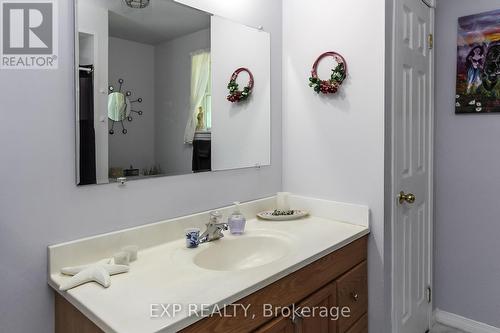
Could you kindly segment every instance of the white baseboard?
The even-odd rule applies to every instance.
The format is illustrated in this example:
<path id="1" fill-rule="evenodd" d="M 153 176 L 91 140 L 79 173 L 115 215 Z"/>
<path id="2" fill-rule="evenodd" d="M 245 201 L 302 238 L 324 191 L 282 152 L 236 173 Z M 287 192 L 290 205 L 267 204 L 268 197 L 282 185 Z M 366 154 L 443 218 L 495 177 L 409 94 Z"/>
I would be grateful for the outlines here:
<path id="1" fill-rule="evenodd" d="M 468 332 L 473 333 L 500 333 L 500 328 L 495 327 L 479 322 L 457 315 L 444 311 L 437 309 L 434 312 L 434 320 L 439 323 Z"/>

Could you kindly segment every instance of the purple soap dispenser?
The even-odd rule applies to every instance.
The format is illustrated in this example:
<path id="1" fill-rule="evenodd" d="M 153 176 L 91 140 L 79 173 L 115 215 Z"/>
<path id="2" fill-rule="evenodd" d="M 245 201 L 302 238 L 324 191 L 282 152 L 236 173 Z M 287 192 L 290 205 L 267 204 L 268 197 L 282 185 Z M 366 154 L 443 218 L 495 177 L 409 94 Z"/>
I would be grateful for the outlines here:
<path id="1" fill-rule="evenodd" d="M 240 202 L 234 202 L 235 208 L 234 212 L 228 217 L 228 223 L 230 231 L 231 234 L 236 235 L 240 235 L 244 233 L 246 222 L 246 220 L 240 210 Z"/>

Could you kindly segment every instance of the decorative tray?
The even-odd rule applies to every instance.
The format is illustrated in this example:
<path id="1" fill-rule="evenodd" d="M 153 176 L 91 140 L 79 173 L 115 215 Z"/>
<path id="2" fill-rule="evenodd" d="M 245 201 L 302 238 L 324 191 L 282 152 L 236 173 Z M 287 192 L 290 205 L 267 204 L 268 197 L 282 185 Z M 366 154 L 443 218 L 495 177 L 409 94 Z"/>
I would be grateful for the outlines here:
<path id="1" fill-rule="evenodd" d="M 257 214 L 258 217 L 265 220 L 278 221 L 294 220 L 302 218 L 307 216 L 310 214 L 306 211 L 302 210 L 290 210 L 286 211 L 276 210 L 270 210 L 268 211 L 264 211 Z"/>

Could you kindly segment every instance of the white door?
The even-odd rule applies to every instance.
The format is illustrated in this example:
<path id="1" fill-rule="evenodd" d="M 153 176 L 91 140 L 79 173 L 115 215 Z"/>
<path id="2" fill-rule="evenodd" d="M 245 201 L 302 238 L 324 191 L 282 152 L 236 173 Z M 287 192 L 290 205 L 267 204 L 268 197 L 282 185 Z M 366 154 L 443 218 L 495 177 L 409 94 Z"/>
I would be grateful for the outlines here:
<path id="1" fill-rule="evenodd" d="M 421 0 L 395 0 L 394 24 L 393 111 L 392 117 L 393 181 L 392 233 L 393 305 L 393 333 L 424 333 L 429 329 L 432 307 L 430 297 L 432 266 L 432 139 L 433 132 L 432 56 L 433 9 Z M 399 200 L 400 191 L 405 194 Z"/>

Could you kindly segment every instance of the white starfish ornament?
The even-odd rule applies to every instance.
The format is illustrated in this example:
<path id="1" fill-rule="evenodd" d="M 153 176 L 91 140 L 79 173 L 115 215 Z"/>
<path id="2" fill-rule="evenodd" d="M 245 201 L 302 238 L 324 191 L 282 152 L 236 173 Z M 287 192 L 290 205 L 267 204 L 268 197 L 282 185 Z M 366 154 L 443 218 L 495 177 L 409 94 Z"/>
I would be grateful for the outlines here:
<path id="1" fill-rule="evenodd" d="M 117 274 L 124 273 L 129 271 L 129 266 L 112 264 L 110 260 L 106 258 L 106 260 L 92 264 L 72 267 L 61 268 L 61 272 L 66 275 L 71 275 L 72 277 L 60 285 L 59 290 L 61 291 L 65 291 L 89 282 L 97 282 L 107 289 L 111 284 L 110 276 Z"/>

